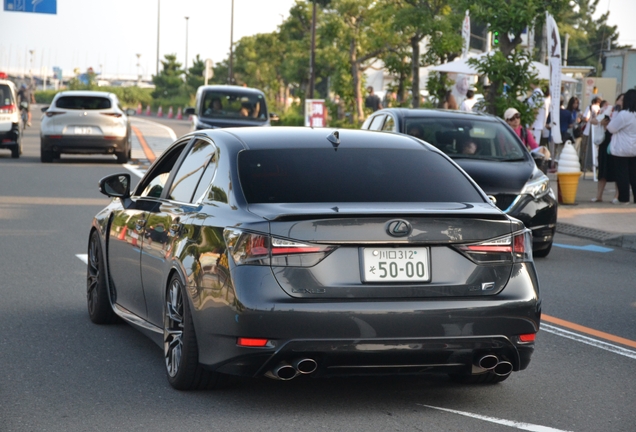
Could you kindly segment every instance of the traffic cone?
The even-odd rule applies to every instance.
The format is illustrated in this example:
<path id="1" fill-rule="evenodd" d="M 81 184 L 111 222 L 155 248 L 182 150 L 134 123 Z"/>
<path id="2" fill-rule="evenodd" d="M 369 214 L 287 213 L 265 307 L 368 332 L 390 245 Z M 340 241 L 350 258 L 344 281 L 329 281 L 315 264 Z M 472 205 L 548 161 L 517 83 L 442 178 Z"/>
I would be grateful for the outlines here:
<path id="1" fill-rule="evenodd" d="M 151 110 L 150 105 L 147 105 L 146 111 L 145 114 L 146 116 L 150 116 L 151 114 Z"/>
<path id="2" fill-rule="evenodd" d="M 178 120 L 182 120 L 183 118 L 182 109 L 183 108 L 179 107 L 177 113 L 176 119 Z"/>
<path id="3" fill-rule="evenodd" d="M 157 117 L 163 117 L 162 106 L 159 106 L 157 114 Z"/>
<path id="4" fill-rule="evenodd" d="M 137 115 L 141 115 L 142 111 L 142 107 L 141 103 L 138 103 L 137 109 L 136 112 Z"/>
<path id="5" fill-rule="evenodd" d="M 170 105 L 167 116 L 168 119 L 172 119 L 173 117 L 173 107 L 171 106 Z"/>

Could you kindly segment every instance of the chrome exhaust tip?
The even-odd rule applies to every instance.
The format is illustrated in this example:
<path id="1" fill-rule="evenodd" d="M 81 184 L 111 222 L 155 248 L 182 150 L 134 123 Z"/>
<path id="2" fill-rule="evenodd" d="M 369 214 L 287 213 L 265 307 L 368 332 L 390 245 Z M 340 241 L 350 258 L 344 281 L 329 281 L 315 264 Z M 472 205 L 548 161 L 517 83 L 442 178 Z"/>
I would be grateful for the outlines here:
<path id="1" fill-rule="evenodd" d="M 281 362 L 275 367 L 264 375 L 269 378 L 276 379 L 285 381 L 290 380 L 294 378 L 298 375 L 297 369 L 286 362 Z"/>
<path id="2" fill-rule="evenodd" d="M 513 366 L 510 362 L 506 361 L 501 361 L 494 367 L 493 371 L 496 375 L 501 376 L 506 376 L 510 374 L 513 370 Z"/>
<path id="3" fill-rule="evenodd" d="M 292 362 L 292 365 L 297 372 L 301 374 L 310 374 L 317 370 L 317 362 L 310 358 L 303 358 L 301 359 L 297 359 Z"/>
<path id="4" fill-rule="evenodd" d="M 486 355 L 480 358 L 478 361 L 477 365 L 482 368 L 486 370 L 490 370 L 495 368 L 499 364 L 499 360 L 497 356 L 490 354 L 492 355 Z"/>

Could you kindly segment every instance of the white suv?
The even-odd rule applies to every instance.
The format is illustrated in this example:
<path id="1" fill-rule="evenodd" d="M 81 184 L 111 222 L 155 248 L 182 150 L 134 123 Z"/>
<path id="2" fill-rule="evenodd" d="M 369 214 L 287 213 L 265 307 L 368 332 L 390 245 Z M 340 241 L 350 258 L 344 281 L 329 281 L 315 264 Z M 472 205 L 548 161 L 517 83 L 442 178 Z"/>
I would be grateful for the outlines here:
<path id="1" fill-rule="evenodd" d="M 13 82 L 6 80 L 0 80 L 0 149 L 11 149 L 11 158 L 18 158 L 22 152 L 21 139 L 21 121 L 20 110 L 17 103 L 16 88 Z"/>

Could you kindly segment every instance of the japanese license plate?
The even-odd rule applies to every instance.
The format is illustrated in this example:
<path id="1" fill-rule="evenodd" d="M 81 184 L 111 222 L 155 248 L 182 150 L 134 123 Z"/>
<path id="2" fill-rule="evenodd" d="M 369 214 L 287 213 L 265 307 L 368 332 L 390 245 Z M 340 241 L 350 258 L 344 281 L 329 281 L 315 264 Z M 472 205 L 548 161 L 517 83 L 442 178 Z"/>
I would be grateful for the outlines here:
<path id="1" fill-rule="evenodd" d="M 93 133 L 93 131 L 91 127 L 77 127 L 77 125 L 74 129 L 74 134 L 79 135 L 88 135 Z"/>
<path id="2" fill-rule="evenodd" d="M 364 282 L 428 282 L 430 279 L 430 269 L 429 248 L 424 247 L 404 248 L 383 248 L 373 247 L 371 248 L 362 248 L 362 263 L 363 269 L 362 274 Z"/>

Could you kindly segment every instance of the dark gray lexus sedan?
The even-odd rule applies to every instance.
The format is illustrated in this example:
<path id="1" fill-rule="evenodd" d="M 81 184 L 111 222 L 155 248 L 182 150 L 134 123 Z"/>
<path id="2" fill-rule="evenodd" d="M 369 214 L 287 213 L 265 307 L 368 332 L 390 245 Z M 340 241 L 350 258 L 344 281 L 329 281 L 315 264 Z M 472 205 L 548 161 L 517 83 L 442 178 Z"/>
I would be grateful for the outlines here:
<path id="1" fill-rule="evenodd" d="M 94 323 L 105 324 L 122 319 L 144 332 L 163 348 L 168 381 L 177 389 L 214 388 L 227 374 L 289 380 L 301 375 L 319 376 L 445 372 L 461 382 L 489 383 L 503 381 L 514 371 L 525 369 L 530 362 L 541 313 L 538 282 L 532 257 L 532 234 L 522 223 L 497 209 L 480 189 L 452 160 L 435 148 L 407 135 L 380 134 L 366 131 L 299 128 L 238 128 L 196 131 L 179 139 L 158 159 L 132 191 L 127 173 L 102 178 L 99 189 L 114 200 L 94 218 L 89 237 L 87 291 L 89 316 Z"/>

